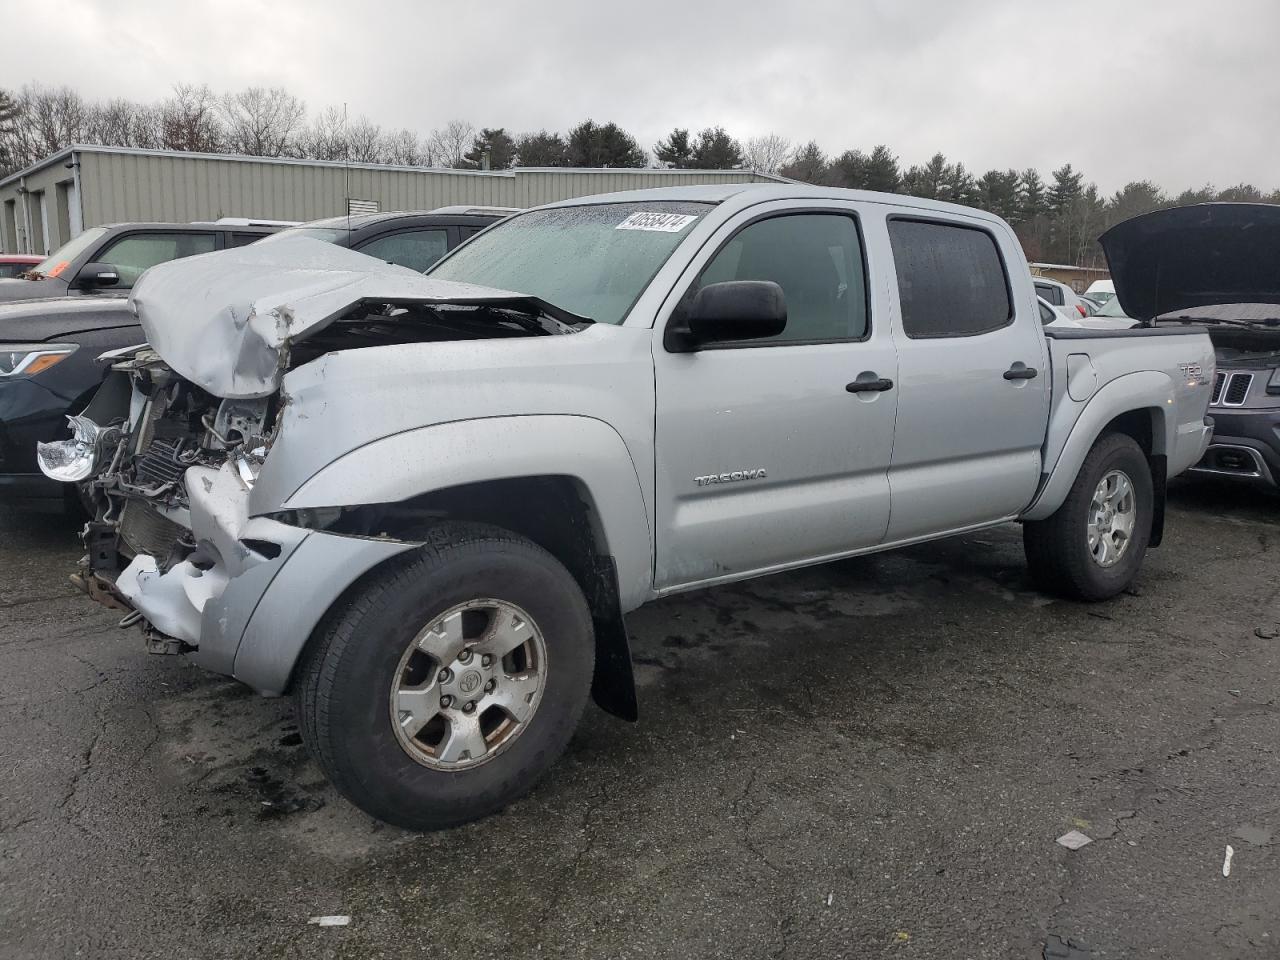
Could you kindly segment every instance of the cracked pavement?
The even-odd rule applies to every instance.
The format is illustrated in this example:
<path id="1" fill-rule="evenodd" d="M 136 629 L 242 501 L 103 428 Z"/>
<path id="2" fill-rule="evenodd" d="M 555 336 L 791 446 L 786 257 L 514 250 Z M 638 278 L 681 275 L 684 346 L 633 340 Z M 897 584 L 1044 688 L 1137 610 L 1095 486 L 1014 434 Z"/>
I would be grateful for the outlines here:
<path id="1" fill-rule="evenodd" d="M 662 601 L 630 616 L 643 719 L 631 726 L 590 707 L 569 752 L 539 789 L 498 816 L 451 832 L 418 836 L 374 823 L 334 794 L 304 752 L 287 700 L 267 700 L 176 658 L 145 655 L 139 634 L 74 592 L 65 579 L 79 553 L 70 521 L 0 511 L 0 958 L 127 957 L 567 957 L 571 958 L 962 957 L 1270 957 L 1280 954 L 1280 860 L 1272 836 L 1280 832 L 1280 501 L 1242 489 L 1180 484 L 1173 491 L 1165 546 L 1151 553 L 1135 592 L 1099 606 L 1053 600 L 1028 586 L 1016 526 Z M 1074 828 L 1095 841 L 1073 853 L 1053 841 Z M 350 926 L 319 928 L 307 919 L 347 913 Z M 1236 847 L 1230 877 L 1221 876 L 1226 844 Z"/>

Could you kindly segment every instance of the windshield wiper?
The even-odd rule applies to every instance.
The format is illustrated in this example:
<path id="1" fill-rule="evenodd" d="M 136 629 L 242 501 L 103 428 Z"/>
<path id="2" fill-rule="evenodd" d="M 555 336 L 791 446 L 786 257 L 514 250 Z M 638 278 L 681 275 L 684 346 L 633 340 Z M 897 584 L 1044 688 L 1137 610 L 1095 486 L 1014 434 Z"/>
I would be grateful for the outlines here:
<path id="1" fill-rule="evenodd" d="M 1156 318 L 1155 323 L 1170 321 L 1180 321 L 1186 323 L 1204 323 L 1228 325 L 1242 327 L 1265 326 L 1280 324 L 1280 317 L 1268 317 L 1245 320 L 1217 317 L 1190 315 L 1180 315 L 1171 317 L 1165 316 Z"/>

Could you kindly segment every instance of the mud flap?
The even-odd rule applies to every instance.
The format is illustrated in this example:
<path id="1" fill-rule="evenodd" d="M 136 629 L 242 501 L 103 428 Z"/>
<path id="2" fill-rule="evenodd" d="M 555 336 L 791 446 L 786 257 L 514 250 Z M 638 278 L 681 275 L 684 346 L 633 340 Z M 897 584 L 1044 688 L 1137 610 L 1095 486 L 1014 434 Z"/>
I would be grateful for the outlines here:
<path id="1" fill-rule="evenodd" d="M 638 707 L 629 642 L 618 598 L 616 565 L 611 557 L 598 557 L 597 561 L 594 592 L 590 600 L 595 638 L 595 661 L 591 692 L 593 699 L 600 708 L 626 721 L 637 721 Z"/>
<path id="2" fill-rule="evenodd" d="M 1148 548 L 1158 547 L 1162 542 L 1164 527 L 1167 490 L 1167 457 L 1163 455 L 1152 455 L 1149 459 L 1151 471 L 1153 492 L 1152 521 Z"/>

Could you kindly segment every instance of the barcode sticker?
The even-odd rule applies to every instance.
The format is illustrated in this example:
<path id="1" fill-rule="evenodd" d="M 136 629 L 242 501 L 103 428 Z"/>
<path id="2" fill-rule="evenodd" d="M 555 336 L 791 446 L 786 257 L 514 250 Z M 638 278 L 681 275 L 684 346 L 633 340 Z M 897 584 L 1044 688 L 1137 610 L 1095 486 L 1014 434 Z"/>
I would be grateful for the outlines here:
<path id="1" fill-rule="evenodd" d="M 683 215 L 659 212 L 650 212 L 640 211 L 629 216 L 615 228 L 619 230 L 638 230 L 664 232 L 679 232 L 698 218 L 694 215 Z"/>

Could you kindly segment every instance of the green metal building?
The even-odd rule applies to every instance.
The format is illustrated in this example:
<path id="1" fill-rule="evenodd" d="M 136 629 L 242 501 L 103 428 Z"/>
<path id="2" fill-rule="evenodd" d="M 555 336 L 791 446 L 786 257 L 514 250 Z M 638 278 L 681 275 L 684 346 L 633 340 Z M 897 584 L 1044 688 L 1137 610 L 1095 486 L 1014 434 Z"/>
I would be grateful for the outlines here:
<path id="1" fill-rule="evenodd" d="M 239 216 L 255 220 L 306 221 L 356 211 L 426 210 L 453 205 L 527 207 L 579 196 L 658 186 L 745 182 L 786 182 L 780 177 L 743 170 L 713 170 L 530 168 L 496 171 L 476 171 L 161 151 L 76 144 L 0 181 L 0 252 L 47 254 L 89 226 L 130 221 L 192 222 Z"/>

